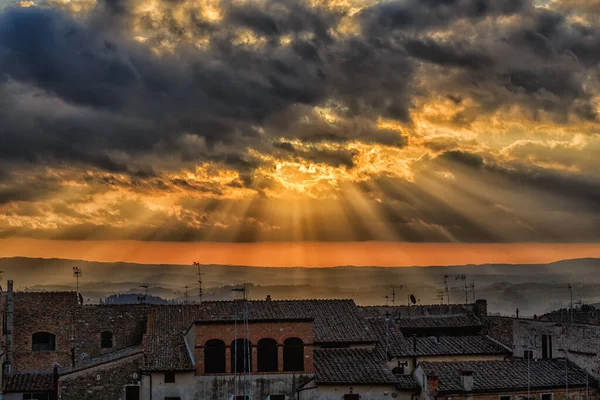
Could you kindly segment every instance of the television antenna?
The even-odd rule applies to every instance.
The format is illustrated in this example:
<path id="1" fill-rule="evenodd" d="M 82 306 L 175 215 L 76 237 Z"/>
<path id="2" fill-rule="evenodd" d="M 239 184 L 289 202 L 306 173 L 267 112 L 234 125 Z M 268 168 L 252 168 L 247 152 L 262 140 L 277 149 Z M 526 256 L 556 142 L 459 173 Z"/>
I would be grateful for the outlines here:
<path id="1" fill-rule="evenodd" d="M 445 296 L 444 291 L 443 289 L 438 289 L 436 298 L 442 303 L 440 304 L 444 304 L 444 300 Z"/>
<path id="2" fill-rule="evenodd" d="M 448 280 L 449 276 L 448 275 L 444 275 L 444 290 L 446 294 L 446 298 L 449 305 L 450 303 L 449 288 L 448 284 Z M 443 304 L 443 300 L 442 298 L 442 302 Z"/>
<path id="3" fill-rule="evenodd" d="M 203 293 L 203 288 L 202 275 L 206 275 L 205 274 L 201 272 L 201 267 L 200 263 L 196 262 L 193 262 L 193 265 L 197 267 L 197 272 L 198 280 L 197 278 L 198 286 L 198 294 L 199 300 L 201 303 L 202 299 Z"/>
<path id="4" fill-rule="evenodd" d="M 182 288 L 183 290 L 183 292 L 180 290 L 173 292 L 177 295 L 183 294 L 184 298 L 184 304 L 188 304 L 189 302 L 188 300 L 189 296 L 189 292 L 188 294 L 189 285 L 188 287 L 187 285 Z"/>
<path id="5" fill-rule="evenodd" d="M 82 269 L 78 267 L 73 267 L 73 275 L 76 279 L 76 290 L 78 294 L 79 292 L 79 279 L 82 275 Z"/>
<path id="6" fill-rule="evenodd" d="M 147 298 L 148 292 L 148 284 L 143 284 L 138 287 L 142 288 L 146 289 L 145 290 L 144 294 L 142 294 L 138 295 L 138 302 L 139 300 L 140 304 L 144 304 Z"/>
<path id="7" fill-rule="evenodd" d="M 462 280 L 464 283 L 465 300 L 465 304 L 469 303 L 468 302 L 468 290 L 467 279 L 466 275 L 462 274 L 458 274 L 460 275 L 456 275 L 455 280 Z"/>
<path id="8" fill-rule="evenodd" d="M 396 294 L 396 289 L 400 290 L 401 289 L 403 288 L 403 285 L 389 285 L 389 286 L 392 290 L 392 306 L 395 306 Z"/>

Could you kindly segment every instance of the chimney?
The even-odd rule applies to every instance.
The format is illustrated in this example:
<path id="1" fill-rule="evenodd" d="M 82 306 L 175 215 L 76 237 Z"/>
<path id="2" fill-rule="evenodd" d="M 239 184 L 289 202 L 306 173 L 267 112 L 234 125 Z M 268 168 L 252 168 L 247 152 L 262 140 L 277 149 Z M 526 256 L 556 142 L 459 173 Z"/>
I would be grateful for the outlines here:
<path id="1" fill-rule="evenodd" d="M 475 301 L 475 315 L 479 318 L 488 316 L 487 315 L 487 300 L 483 299 L 480 299 Z"/>
<path id="2" fill-rule="evenodd" d="M 516 312 L 516 318 L 519 319 L 519 310 L 517 307 Z"/>
<path id="3" fill-rule="evenodd" d="M 272 299 L 271 300 L 271 295 L 269 294 L 267 294 L 266 299 L 266 301 L 271 301 Z"/>
<path id="4" fill-rule="evenodd" d="M 7 306 L 6 335 L 6 364 L 13 364 L 13 338 L 14 316 L 14 301 L 13 280 L 7 280 Z"/>
<path id="5" fill-rule="evenodd" d="M 462 381 L 463 389 L 466 392 L 472 392 L 474 384 L 473 371 L 469 370 L 465 370 L 461 371 L 461 377 Z"/>
<path id="6" fill-rule="evenodd" d="M 427 374 L 427 392 L 430 397 L 434 397 L 436 396 L 439 383 L 439 379 L 437 375 L 433 374 L 429 374 L 428 376 Z"/>

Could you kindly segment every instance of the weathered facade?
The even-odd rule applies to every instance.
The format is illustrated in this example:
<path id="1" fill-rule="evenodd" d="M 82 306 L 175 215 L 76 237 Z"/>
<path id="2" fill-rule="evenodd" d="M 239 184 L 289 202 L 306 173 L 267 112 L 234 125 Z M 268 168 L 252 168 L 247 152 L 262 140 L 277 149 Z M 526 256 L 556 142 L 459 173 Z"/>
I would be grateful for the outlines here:
<path id="1" fill-rule="evenodd" d="M 599 378 L 600 364 L 600 326 L 589 324 L 581 324 L 559 323 L 551 321 L 502 317 L 487 317 L 485 321 L 487 331 L 490 336 L 510 347 L 515 356 L 537 359 L 566 358 L 587 371 L 595 377 Z"/>

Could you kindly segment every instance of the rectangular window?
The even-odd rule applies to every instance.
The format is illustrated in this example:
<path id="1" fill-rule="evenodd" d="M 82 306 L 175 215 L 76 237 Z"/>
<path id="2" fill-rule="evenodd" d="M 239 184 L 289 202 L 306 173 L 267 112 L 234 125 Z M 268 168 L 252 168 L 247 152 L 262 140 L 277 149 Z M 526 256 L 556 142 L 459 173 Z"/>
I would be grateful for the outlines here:
<path id="1" fill-rule="evenodd" d="M 542 357 L 543 359 L 552 358 L 552 336 L 550 335 L 542 335 Z"/>
<path id="2" fill-rule="evenodd" d="M 533 351 L 531 350 L 524 350 L 524 358 L 527 359 L 533 359 Z"/>
<path id="3" fill-rule="evenodd" d="M 553 399 L 553 395 L 552 393 L 548 393 L 546 394 L 542 394 L 541 396 L 541 400 L 551 400 Z"/>
<path id="4" fill-rule="evenodd" d="M 175 383 L 175 372 L 171 371 L 166 371 L 164 375 L 164 382 L 167 383 Z"/>
<path id="5" fill-rule="evenodd" d="M 140 398 L 140 390 L 139 386 L 126 386 L 125 389 L 125 400 L 139 400 Z"/>
<path id="6" fill-rule="evenodd" d="M 499 395 L 499 400 L 512 400 L 512 396 L 508 395 L 501 395 L 500 397 Z"/>
<path id="7" fill-rule="evenodd" d="M 179 397 L 165 397 L 165 399 L 163 400 L 181 400 L 181 398 Z"/>
<path id="8" fill-rule="evenodd" d="M 345 394 L 344 396 L 344 400 L 358 400 L 360 399 L 360 395 L 358 394 Z"/>
<path id="9" fill-rule="evenodd" d="M 268 399 L 271 400 L 286 400 L 285 397 L 285 395 L 269 395 Z"/>

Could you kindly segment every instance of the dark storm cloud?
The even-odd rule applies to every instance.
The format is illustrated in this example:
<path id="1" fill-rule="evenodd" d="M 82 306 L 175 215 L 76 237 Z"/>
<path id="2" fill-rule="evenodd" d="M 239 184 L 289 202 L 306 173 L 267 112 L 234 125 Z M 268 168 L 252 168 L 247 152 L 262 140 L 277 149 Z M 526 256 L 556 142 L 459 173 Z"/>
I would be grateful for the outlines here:
<path id="1" fill-rule="evenodd" d="M 351 169 L 354 165 L 353 157 L 358 154 L 356 152 L 344 149 L 324 149 L 312 146 L 307 150 L 302 150 L 296 149 L 290 142 L 278 142 L 273 144 L 274 147 L 282 150 L 294 156 L 314 162 L 328 164 L 335 167 L 344 166 Z"/>
<path id="2" fill-rule="evenodd" d="M 406 51 L 412 56 L 422 60 L 442 66 L 452 66 L 478 70 L 484 68 L 490 68 L 494 63 L 491 57 L 467 50 L 465 51 L 455 46 L 445 46 L 428 39 L 422 40 L 413 40 L 408 41 L 405 46 Z"/>

